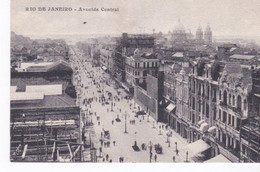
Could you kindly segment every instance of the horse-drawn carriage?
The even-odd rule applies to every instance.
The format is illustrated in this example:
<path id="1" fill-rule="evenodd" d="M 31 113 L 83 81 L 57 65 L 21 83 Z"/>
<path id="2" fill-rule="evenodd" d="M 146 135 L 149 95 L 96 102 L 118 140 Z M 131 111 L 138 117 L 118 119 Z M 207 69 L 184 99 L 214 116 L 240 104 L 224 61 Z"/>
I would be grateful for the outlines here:
<path id="1" fill-rule="evenodd" d="M 110 139 L 110 134 L 108 130 L 106 130 L 108 131 L 104 130 L 104 137 L 108 139 Z"/>
<path id="2" fill-rule="evenodd" d="M 161 154 L 162 152 L 162 146 L 160 144 L 156 144 L 154 145 L 155 149 L 155 150 L 157 154 Z"/>

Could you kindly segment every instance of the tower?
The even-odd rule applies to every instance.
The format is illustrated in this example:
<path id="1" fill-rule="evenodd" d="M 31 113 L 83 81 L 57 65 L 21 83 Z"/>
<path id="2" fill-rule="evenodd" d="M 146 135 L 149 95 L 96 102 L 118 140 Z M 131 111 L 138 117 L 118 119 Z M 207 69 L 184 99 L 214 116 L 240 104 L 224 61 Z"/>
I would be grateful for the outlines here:
<path id="1" fill-rule="evenodd" d="M 199 26 L 196 32 L 196 40 L 199 42 L 203 42 L 203 33 L 202 28 L 203 27 Z"/>
<path id="2" fill-rule="evenodd" d="M 210 45 L 211 43 L 212 45 L 212 32 L 210 26 L 208 25 L 205 30 L 204 37 L 204 39 L 205 43 Z"/>

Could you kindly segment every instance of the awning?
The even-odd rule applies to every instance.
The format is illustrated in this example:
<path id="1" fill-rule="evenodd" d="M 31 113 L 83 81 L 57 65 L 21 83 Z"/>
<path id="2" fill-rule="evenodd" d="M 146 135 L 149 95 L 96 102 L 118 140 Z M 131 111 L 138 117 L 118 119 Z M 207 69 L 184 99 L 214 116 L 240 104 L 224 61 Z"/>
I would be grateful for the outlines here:
<path id="1" fill-rule="evenodd" d="M 198 140 L 186 146 L 186 148 L 192 152 L 194 156 L 195 155 L 196 155 L 205 151 L 210 148 L 210 146 L 202 140 L 200 140 L 202 139 Z"/>
<path id="2" fill-rule="evenodd" d="M 218 155 L 206 161 L 203 162 L 205 163 L 233 163 L 231 161 L 221 154 Z"/>
<path id="3" fill-rule="evenodd" d="M 201 124 L 200 127 L 200 131 L 204 132 L 208 130 L 209 128 L 209 124 L 205 122 Z"/>
<path id="4" fill-rule="evenodd" d="M 175 105 L 171 103 L 166 107 L 166 109 L 169 113 L 170 112 L 175 108 Z"/>
<path id="5" fill-rule="evenodd" d="M 206 121 L 204 120 L 200 120 L 198 123 L 199 126 Z"/>
<path id="6" fill-rule="evenodd" d="M 208 132 L 212 133 L 216 133 L 216 128 L 217 130 L 216 126 L 213 126 L 209 128 L 208 131 Z"/>

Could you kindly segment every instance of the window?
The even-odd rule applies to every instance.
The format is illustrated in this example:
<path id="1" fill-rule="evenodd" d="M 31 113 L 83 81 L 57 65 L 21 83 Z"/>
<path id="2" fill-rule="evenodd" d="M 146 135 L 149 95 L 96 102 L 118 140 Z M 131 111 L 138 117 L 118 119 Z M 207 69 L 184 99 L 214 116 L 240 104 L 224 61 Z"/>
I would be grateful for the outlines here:
<path id="1" fill-rule="evenodd" d="M 229 114 L 228 117 L 228 123 L 230 126 L 231 122 L 231 114 Z"/>
<path id="2" fill-rule="evenodd" d="M 233 107 L 235 104 L 235 95 L 233 95 Z"/>
<path id="3" fill-rule="evenodd" d="M 242 108 L 242 102 L 240 94 L 237 98 L 237 107 L 241 112 Z"/>
<path id="4" fill-rule="evenodd" d="M 202 114 L 205 114 L 204 107 L 204 101 L 202 104 Z"/>
<path id="5" fill-rule="evenodd" d="M 145 69 L 146 67 L 146 63 L 144 61 L 143 66 Z"/>
<path id="6" fill-rule="evenodd" d="M 227 93 L 228 92 L 224 91 L 223 96 L 223 101 L 226 105 L 227 103 Z"/>
<path id="7" fill-rule="evenodd" d="M 231 106 L 231 94 L 229 94 L 229 103 Z"/>
<path id="8" fill-rule="evenodd" d="M 147 68 L 149 68 L 149 62 L 147 62 Z"/>
<path id="9" fill-rule="evenodd" d="M 219 120 L 221 120 L 221 110 L 219 108 Z"/>
<path id="10" fill-rule="evenodd" d="M 210 96 L 210 87 L 208 85 L 207 90 L 207 95 L 209 99 Z"/>
<path id="11" fill-rule="evenodd" d="M 154 62 L 152 62 L 152 67 L 154 67 Z"/>
<path id="12" fill-rule="evenodd" d="M 206 117 L 209 118 L 209 106 L 210 105 L 206 104 Z"/>
<path id="13" fill-rule="evenodd" d="M 244 103 L 244 110 L 248 109 L 247 108 L 247 100 L 245 98 Z"/>
<path id="14" fill-rule="evenodd" d="M 220 90 L 219 93 L 219 100 L 222 100 L 222 94 Z"/>
<path id="15" fill-rule="evenodd" d="M 227 119 L 227 114 L 224 110 L 223 112 L 223 118 L 222 122 L 225 123 L 226 123 Z"/>
<path id="16" fill-rule="evenodd" d="M 232 116 L 232 120 L 231 124 L 234 128 L 234 116 Z"/>
<path id="17" fill-rule="evenodd" d="M 201 112 L 201 103 L 199 99 L 199 112 Z"/>
<path id="18" fill-rule="evenodd" d="M 192 101 L 192 109 L 195 110 L 195 98 L 193 96 Z"/>
<path id="19" fill-rule="evenodd" d="M 213 113 L 213 120 L 216 120 L 216 110 L 214 110 Z"/>

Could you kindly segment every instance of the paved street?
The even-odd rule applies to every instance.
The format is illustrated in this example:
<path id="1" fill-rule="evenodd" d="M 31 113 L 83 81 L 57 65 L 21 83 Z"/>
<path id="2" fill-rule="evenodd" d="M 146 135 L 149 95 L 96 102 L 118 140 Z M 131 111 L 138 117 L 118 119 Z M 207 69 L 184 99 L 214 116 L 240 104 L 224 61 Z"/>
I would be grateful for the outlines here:
<path id="1" fill-rule="evenodd" d="M 119 162 L 119 158 L 123 157 L 125 162 L 149 162 L 150 160 L 149 145 L 152 145 L 152 157 L 151 161 L 155 163 L 154 154 L 157 158 L 156 162 L 173 162 L 173 156 L 177 162 L 184 162 L 186 159 L 186 152 L 185 147 L 188 143 L 172 130 L 173 136 L 168 138 L 170 143 L 166 143 L 168 130 L 165 129 L 165 124 L 158 123 L 146 115 L 137 117 L 135 117 L 135 112 L 138 111 L 138 106 L 133 99 L 129 100 L 124 97 L 128 94 L 122 89 L 115 88 L 116 83 L 110 78 L 109 74 L 105 72 L 99 67 L 92 67 L 90 62 L 85 62 L 81 63 L 79 59 L 87 59 L 76 50 L 71 53 L 78 53 L 73 55 L 73 64 L 74 68 L 77 66 L 79 73 L 75 75 L 76 84 L 78 79 L 77 93 L 80 93 L 78 102 L 81 107 L 86 113 L 85 117 L 86 121 L 92 121 L 94 125 L 93 126 L 95 133 L 95 138 L 90 138 L 94 143 L 94 145 L 97 149 L 97 155 L 99 155 L 99 148 L 102 147 L 102 153 L 102 157 L 98 158 L 98 162 L 103 162 L 103 158 L 108 155 L 108 160 L 112 159 L 112 162 Z M 104 138 L 104 130 L 110 132 L 110 139 L 102 139 L 106 142 L 110 140 L 110 146 L 106 147 L 102 146 L 100 141 L 102 132 Z M 160 144 L 162 147 L 162 154 L 155 154 L 154 144 Z M 135 140 L 141 151 L 134 151 L 133 147 Z M 147 150 L 142 150 L 141 144 L 145 143 L 147 147 Z M 102 103 L 102 94 L 104 97 L 104 102 L 108 102 L 103 104 Z M 176 144 L 177 142 L 178 154 L 176 156 Z M 118 116 L 121 121 L 119 122 L 115 121 Z M 135 119 L 135 124 L 131 124 L 129 123 Z M 84 102 L 84 99 L 90 100 L 88 103 Z M 110 101 L 108 93 L 111 93 Z M 124 132 L 126 127 L 127 133 Z M 115 146 L 113 143 L 115 140 Z M 106 80 L 108 84 L 105 83 Z"/>

